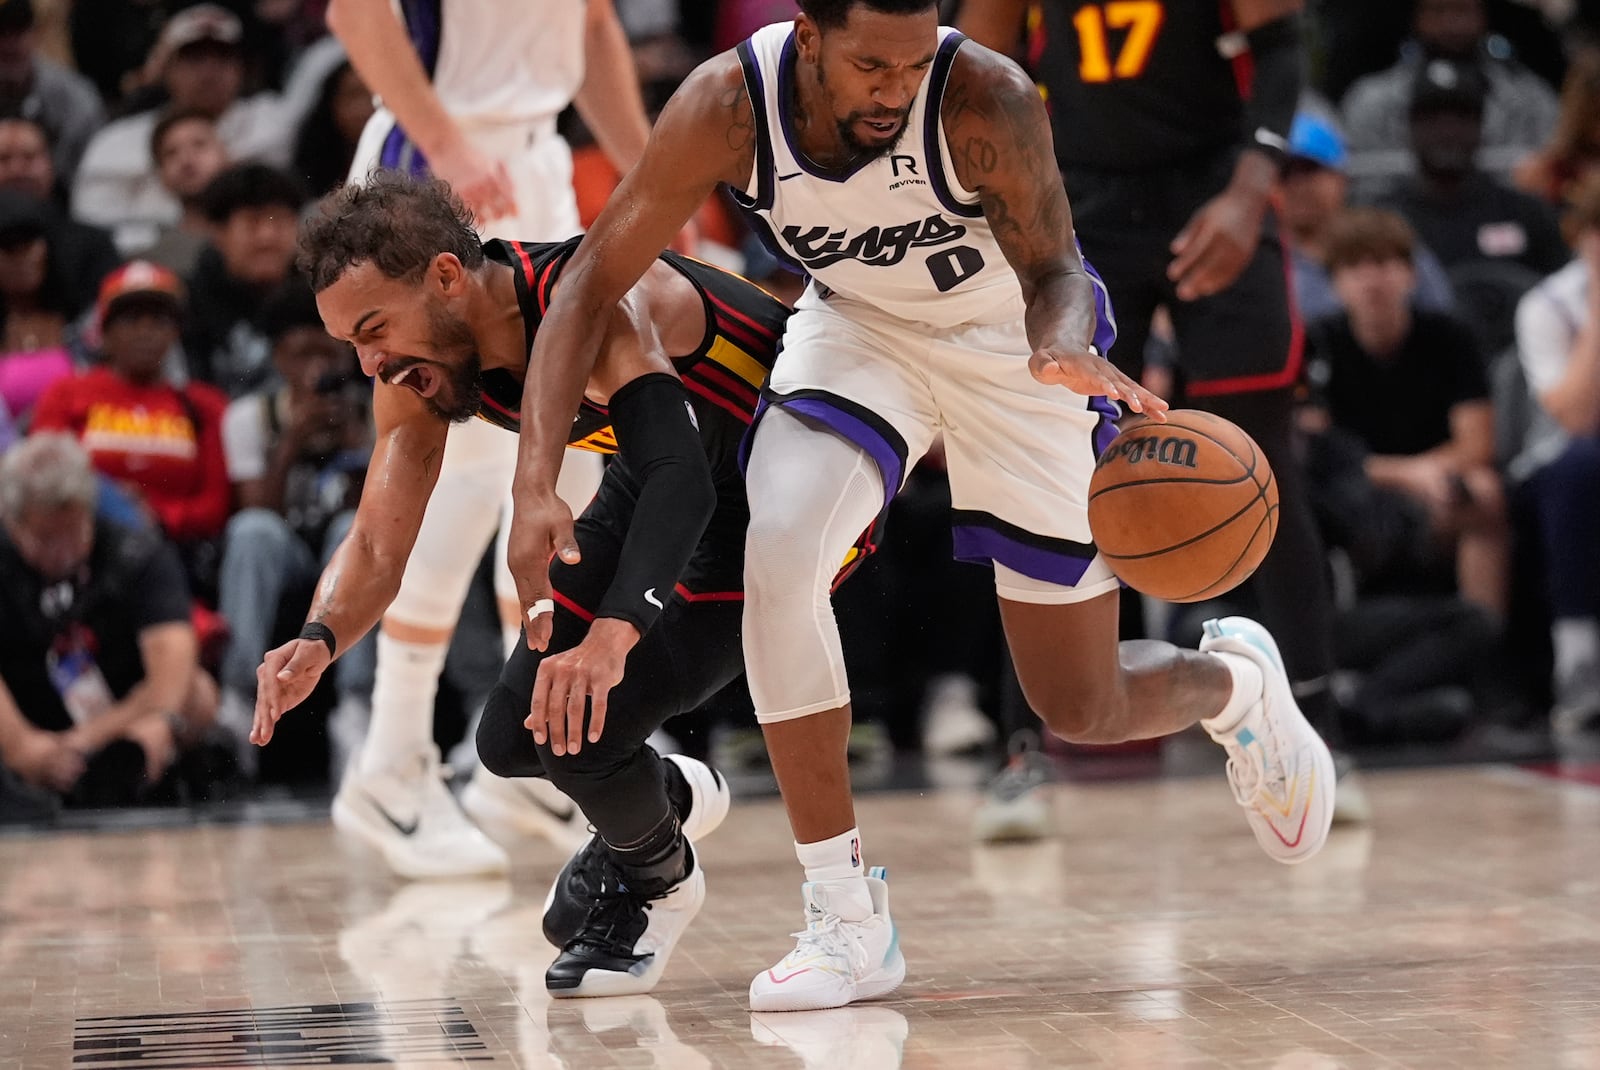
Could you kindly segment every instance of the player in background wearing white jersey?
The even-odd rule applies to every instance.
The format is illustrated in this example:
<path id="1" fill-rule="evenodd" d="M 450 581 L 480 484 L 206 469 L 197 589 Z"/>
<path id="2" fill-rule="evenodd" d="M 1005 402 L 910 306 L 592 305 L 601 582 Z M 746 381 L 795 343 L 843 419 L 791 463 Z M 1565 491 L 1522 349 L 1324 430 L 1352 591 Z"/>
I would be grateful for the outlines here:
<path id="1" fill-rule="evenodd" d="M 1085 499 L 1096 455 L 1110 440 L 1107 398 L 1159 417 L 1166 406 L 1100 355 L 1115 333 L 1095 278 L 1078 253 L 1044 106 L 1032 82 L 1011 61 L 939 27 L 933 0 L 804 0 L 794 25 L 771 26 L 695 71 L 662 113 L 640 165 L 626 178 L 570 262 L 535 343 L 532 361 L 550 371 L 526 387 L 509 561 L 525 606 L 548 596 L 547 555 L 580 556 L 569 512 L 553 490 L 566 432 L 613 307 L 716 184 L 728 183 L 767 225 L 780 251 L 805 264 L 814 278 L 789 321 L 748 452 L 750 508 L 743 631 L 748 681 L 805 871 L 806 927 L 793 951 L 751 983 L 752 1011 L 830 1008 L 892 992 L 906 973 L 882 878 L 865 868 L 848 779 L 849 696 L 827 582 L 858 532 L 872 521 L 938 431 L 943 433 L 951 478 L 957 555 L 992 561 L 1008 640 L 1026 697 L 1051 730 L 1072 741 L 1104 743 L 1167 735 L 1199 722 L 1228 750 L 1231 786 L 1265 852 L 1286 864 L 1310 858 L 1325 841 L 1332 810 L 1333 759 L 1296 706 L 1272 636 L 1251 620 L 1211 621 L 1199 653 L 1152 640 L 1118 644 L 1118 586 L 1091 543 Z M 537 690 L 530 725 L 540 740 L 549 717 L 573 718 L 601 685 L 574 673 Z M 547 614 L 528 625 L 529 642 L 543 645 L 550 633 Z M 1131 814 L 1122 833 L 1136 844 L 1139 818 Z"/>
<path id="2" fill-rule="evenodd" d="M 574 194 L 570 149 L 556 131 L 556 117 L 572 102 L 614 164 L 625 173 L 639 157 L 650 132 L 628 43 L 610 0 L 371 0 L 331 0 L 326 21 L 381 104 L 364 131 L 351 171 L 356 180 L 378 165 L 442 177 L 466 200 L 484 233 L 531 241 L 563 240 L 581 230 Z M 334 801 L 335 825 L 374 845 L 401 877 L 445 877 L 505 871 L 506 852 L 466 819 L 443 781 L 431 727 L 438 680 L 470 580 L 504 515 L 516 458 L 515 439 L 481 420 L 451 428 L 441 473 L 398 594 L 383 618 L 369 728 Z M 462 798 L 467 812 L 481 823 L 546 835 L 568 850 L 587 839 L 581 812 L 546 781 L 496 778 L 479 767 Z M 574 452 L 562 470 L 561 497 L 579 512 L 591 497 L 601 475 L 598 456 Z M 502 550 L 497 550 L 496 586 L 507 650 L 519 640 L 521 618 Z"/>

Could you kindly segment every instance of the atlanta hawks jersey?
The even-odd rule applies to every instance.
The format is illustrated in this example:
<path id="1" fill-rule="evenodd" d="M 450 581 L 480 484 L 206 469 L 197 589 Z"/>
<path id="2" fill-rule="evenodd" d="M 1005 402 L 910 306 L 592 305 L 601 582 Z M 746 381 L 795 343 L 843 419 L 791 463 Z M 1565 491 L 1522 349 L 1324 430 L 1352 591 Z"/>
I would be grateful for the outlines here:
<path id="1" fill-rule="evenodd" d="M 665 251 L 661 258 L 686 278 L 701 295 L 707 313 L 708 333 L 694 353 L 674 359 L 675 367 L 692 400 L 696 421 L 718 477 L 737 472 L 737 449 L 756 411 L 761 387 L 772 367 L 789 310 L 753 283 L 691 258 Z M 513 269 L 529 352 L 560 275 L 582 237 L 556 243 L 533 243 L 493 240 L 484 245 L 488 257 Z M 508 430 L 519 431 L 522 380 L 501 368 L 484 372 L 480 417 Z M 607 408 L 584 399 L 567 440 L 571 448 L 609 454 L 618 450 Z"/>
<path id="2" fill-rule="evenodd" d="M 556 117 L 570 102 L 584 79 L 585 0 L 394 0 L 443 108 L 462 124 L 511 122 Z"/>
<path id="3" fill-rule="evenodd" d="M 797 55 L 792 22 L 765 27 L 737 47 L 757 127 L 756 160 L 746 188 L 733 191 L 737 200 L 753 214 L 770 248 L 828 290 L 876 307 L 899 318 L 942 328 L 994 316 L 1010 304 L 1021 310 L 1021 286 L 996 241 L 975 194 L 962 188 L 952 169 L 939 107 L 953 62 L 965 39 L 953 29 L 941 28 L 935 58 L 915 97 L 899 142 L 889 152 L 847 171 L 832 172 L 806 159 L 790 119 Z"/>

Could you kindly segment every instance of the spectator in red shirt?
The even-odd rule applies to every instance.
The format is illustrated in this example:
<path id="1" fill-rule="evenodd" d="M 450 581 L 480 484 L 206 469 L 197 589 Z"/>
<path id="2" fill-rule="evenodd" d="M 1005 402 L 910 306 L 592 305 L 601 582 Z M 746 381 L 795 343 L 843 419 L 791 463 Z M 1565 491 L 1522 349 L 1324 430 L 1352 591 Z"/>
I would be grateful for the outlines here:
<path id="1" fill-rule="evenodd" d="M 33 430 L 62 430 L 76 435 L 87 449 L 97 470 L 142 503 L 153 520 L 177 546 L 198 589 L 208 592 L 214 587 L 216 549 L 228 518 L 231 492 L 222 447 L 221 426 L 227 398 L 215 388 L 194 382 L 180 389 L 162 378 L 166 359 L 181 334 L 184 289 L 176 276 L 164 268 L 139 260 L 112 272 L 102 286 L 98 304 L 105 365 L 53 384 L 36 405 Z"/>

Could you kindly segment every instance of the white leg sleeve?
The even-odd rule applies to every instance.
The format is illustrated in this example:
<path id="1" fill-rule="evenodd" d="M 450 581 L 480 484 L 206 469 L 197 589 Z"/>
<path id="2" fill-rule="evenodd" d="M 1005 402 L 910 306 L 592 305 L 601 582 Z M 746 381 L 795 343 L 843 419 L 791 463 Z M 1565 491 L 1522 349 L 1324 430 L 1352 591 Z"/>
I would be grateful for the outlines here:
<path id="1" fill-rule="evenodd" d="M 749 684 L 758 720 L 764 723 L 791 719 L 840 707 L 850 700 L 839 634 L 830 599 L 830 584 L 856 539 L 882 509 L 885 489 L 877 465 L 865 450 L 846 439 L 777 407 L 764 414 L 753 441 L 747 474 L 751 521 L 747 540 L 743 640 Z"/>

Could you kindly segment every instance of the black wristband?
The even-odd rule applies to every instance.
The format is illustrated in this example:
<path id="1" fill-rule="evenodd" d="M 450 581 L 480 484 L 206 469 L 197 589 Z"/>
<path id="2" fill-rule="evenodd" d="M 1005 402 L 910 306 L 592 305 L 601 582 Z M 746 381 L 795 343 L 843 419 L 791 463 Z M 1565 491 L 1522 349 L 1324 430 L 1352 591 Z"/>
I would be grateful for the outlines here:
<path id="1" fill-rule="evenodd" d="M 299 639 L 310 640 L 319 640 L 325 643 L 329 651 L 330 659 L 335 657 L 337 653 L 337 642 L 333 631 L 326 625 L 318 621 L 305 623 L 299 634 Z"/>

